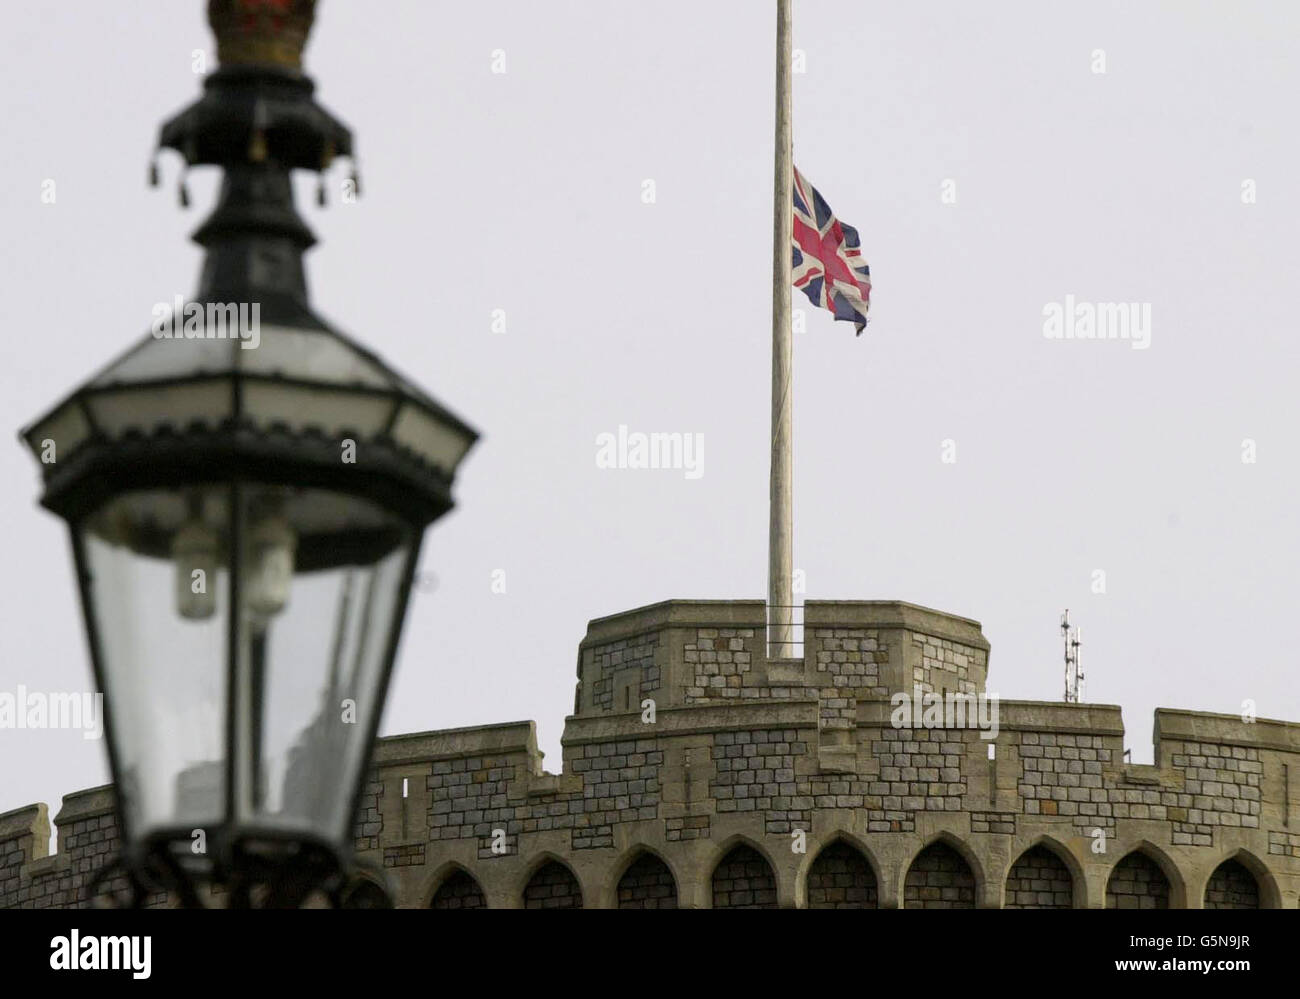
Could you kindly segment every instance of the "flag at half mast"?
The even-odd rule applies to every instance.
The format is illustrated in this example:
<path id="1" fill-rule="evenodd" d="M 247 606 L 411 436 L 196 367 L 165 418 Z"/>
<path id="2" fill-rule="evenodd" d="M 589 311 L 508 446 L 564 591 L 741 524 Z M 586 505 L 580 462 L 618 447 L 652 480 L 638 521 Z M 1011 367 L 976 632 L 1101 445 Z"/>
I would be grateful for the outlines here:
<path id="1" fill-rule="evenodd" d="M 836 320 L 852 321 L 859 336 L 867 324 L 871 285 L 869 266 L 861 254 L 859 235 L 855 228 L 838 220 L 824 199 L 796 168 L 793 172 L 792 278 L 794 287 L 802 290 L 815 305 L 832 311 Z"/>

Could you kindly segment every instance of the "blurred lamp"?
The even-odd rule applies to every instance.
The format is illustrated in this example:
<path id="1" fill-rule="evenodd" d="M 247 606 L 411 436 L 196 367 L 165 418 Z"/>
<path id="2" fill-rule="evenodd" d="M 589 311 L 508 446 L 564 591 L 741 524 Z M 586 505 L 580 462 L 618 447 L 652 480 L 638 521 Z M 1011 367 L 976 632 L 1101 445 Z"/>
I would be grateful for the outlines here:
<path id="1" fill-rule="evenodd" d="M 214 165 L 225 170 L 219 204 L 194 237 L 206 251 L 199 289 L 185 316 L 151 332 L 21 434 L 44 471 L 43 505 L 68 521 L 95 678 L 105 697 L 106 727 L 123 844 L 121 865 L 137 905 L 151 893 L 166 890 L 185 905 L 201 904 L 205 885 L 223 887 L 230 905 L 298 905 L 313 891 L 347 882 L 356 810 L 385 698 L 424 528 L 450 509 L 454 474 L 477 434 L 378 358 L 318 318 L 309 305 L 301 255 L 315 240 L 294 207 L 291 171 L 326 171 L 336 157 L 352 157 L 351 132 L 313 101 L 313 84 L 301 73 L 301 53 L 314 13 L 312 0 L 212 0 L 208 7 L 222 65 L 206 78 L 202 98 L 164 125 L 159 142 L 193 166 Z"/>

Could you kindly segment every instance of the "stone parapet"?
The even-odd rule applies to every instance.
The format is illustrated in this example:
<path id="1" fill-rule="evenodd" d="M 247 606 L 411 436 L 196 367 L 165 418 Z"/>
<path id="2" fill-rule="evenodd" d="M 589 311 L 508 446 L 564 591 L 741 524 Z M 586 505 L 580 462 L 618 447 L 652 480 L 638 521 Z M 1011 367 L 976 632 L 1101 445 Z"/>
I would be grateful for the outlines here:
<path id="1" fill-rule="evenodd" d="M 560 766 L 547 772 L 531 720 L 381 738 L 355 820 L 356 848 L 403 907 L 795 907 L 1296 907 L 1300 902 L 1300 723 L 1164 709 L 1155 712 L 1153 765 L 1128 764 L 1119 706 L 1005 700 L 985 694 L 989 647 L 976 622 L 899 602 L 810 602 L 805 609 L 803 656 L 769 659 L 764 648 L 762 603 L 671 601 L 592 621 L 580 648 L 577 710 L 565 723 Z M 48 818 L 42 805 L 0 815 L 0 906 L 83 906 L 85 880 L 116 846 L 111 787 L 67 796 L 57 818 L 61 849 L 47 858 Z"/>

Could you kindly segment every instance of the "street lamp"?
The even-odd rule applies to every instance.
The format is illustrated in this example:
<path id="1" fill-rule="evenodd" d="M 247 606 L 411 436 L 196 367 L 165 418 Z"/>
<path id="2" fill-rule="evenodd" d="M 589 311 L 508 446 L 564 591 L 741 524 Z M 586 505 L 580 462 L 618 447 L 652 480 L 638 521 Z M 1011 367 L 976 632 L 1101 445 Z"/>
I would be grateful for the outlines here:
<path id="1" fill-rule="evenodd" d="M 424 528 L 450 509 L 454 473 L 477 434 L 389 366 L 316 316 L 309 305 L 301 255 L 315 240 L 294 207 L 290 178 L 294 169 L 324 170 L 353 151 L 350 131 L 315 102 L 300 57 L 314 14 L 314 0 L 209 0 L 221 66 L 206 78 L 203 97 L 164 125 L 159 145 L 180 152 L 187 165 L 217 165 L 226 172 L 218 206 L 193 237 L 207 251 L 197 296 L 128 351 L 21 433 L 43 466 L 43 505 L 68 521 L 96 682 L 105 696 L 106 729 L 123 846 L 120 866 L 137 905 L 151 891 L 170 890 L 184 905 L 201 905 L 204 884 L 226 892 L 229 905 L 299 905 L 316 889 L 340 895 L 351 852 L 353 822 L 384 700 Z"/>

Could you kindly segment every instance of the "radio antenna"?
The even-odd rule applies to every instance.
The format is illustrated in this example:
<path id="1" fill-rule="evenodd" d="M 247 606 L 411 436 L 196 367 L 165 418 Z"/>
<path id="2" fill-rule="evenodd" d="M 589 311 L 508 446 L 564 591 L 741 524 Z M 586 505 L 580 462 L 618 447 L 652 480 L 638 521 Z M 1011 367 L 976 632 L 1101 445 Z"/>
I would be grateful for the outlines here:
<path id="1" fill-rule="evenodd" d="M 1083 700 L 1084 677 L 1079 650 L 1081 646 L 1081 629 L 1070 624 L 1068 607 L 1061 616 L 1060 626 L 1064 645 L 1064 700 L 1068 703 L 1079 703 Z"/>

